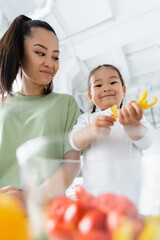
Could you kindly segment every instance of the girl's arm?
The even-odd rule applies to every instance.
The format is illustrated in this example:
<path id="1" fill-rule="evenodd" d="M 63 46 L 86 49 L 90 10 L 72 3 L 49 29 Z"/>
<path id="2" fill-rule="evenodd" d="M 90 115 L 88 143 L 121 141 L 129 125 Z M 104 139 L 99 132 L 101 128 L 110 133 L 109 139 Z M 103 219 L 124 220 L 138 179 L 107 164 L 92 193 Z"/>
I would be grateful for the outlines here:
<path id="1" fill-rule="evenodd" d="M 109 116 L 103 115 L 99 115 L 101 116 L 97 116 L 91 124 L 73 134 L 72 138 L 73 144 L 74 144 L 76 148 L 82 150 L 88 147 L 91 143 L 93 141 L 97 138 L 99 137 L 103 137 L 110 132 L 110 127 L 113 126 L 116 119 Z"/>
<path id="2" fill-rule="evenodd" d="M 143 111 L 142 107 L 138 104 L 136 102 L 132 101 L 124 107 L 123 107 L 119 110 L 118 111 L 119 121 L 124 127 L 124 129 L 131 140 L 135 141 L 140 139 L 147 133 L 148 129 L 141 121 L 143 117 Z"/>

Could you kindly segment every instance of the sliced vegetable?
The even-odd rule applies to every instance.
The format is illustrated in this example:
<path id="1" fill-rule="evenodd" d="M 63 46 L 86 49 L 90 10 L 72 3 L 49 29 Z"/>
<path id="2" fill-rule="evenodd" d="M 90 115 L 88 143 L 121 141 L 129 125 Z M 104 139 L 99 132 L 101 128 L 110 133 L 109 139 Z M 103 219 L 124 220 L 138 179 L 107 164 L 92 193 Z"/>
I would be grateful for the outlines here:
<path id="1" fill-rule="evenodd" d="M 148 92 L 147 94 L 147 90 L 146 90 L 144 91 L 139 94 L 139 98 L 137 102 L 144 110 L 152 107 L 157 103 L 157 97 L 154 97 L 154 101 L 151 103 L 149 105 L 147 100 L 146 100 Z"/>

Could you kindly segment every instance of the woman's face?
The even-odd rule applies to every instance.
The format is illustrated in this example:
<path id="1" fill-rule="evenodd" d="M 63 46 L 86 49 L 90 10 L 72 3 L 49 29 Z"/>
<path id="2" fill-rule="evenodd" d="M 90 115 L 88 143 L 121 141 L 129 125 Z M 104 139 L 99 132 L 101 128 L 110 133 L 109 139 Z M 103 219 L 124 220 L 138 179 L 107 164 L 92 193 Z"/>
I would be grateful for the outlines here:
<path id="1" fill-rule="evenodd" d="M 59 49 L 57 37 L 54 34 L 54 33 L 48 30 L 39 27 L 37 28 L 32 28 L 31 32 L 31 36 L 25 39 L 24 42 L 24 56 L 22 61 L 20 62 L 22 71 L 22 87 L 24 86 L 31 89 L 31 88 L 36 90 L 39 89 L 42 93 L 44 89 L 44 86 L 48 85 L 50 83 L 57 72 L 59 67 Z"/>
<path id="2" fill-rule="evenodd" d="M 118 109 L 119 108 L 125 94 L 126 90 L 125 86 L 122 86 L 121 80 L 120 80 L 118 72 L 114 69 L 110 67 L 101 67 L 93 73 L 93 74 L 90 78 L 91 88 L 91 92 L 87 94 L 90 100 L 90 101 L 94 103 L 99 109 L 104 110 L 113 106 L 113 105 L 117 105 Z"/>

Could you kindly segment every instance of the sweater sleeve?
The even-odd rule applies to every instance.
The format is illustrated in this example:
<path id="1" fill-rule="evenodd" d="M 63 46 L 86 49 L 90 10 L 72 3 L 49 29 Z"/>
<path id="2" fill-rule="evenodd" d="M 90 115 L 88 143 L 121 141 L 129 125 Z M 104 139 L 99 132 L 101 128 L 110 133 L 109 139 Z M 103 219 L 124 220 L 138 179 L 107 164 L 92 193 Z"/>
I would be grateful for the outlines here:
<path id="1" fill-rule="evenodd" d="M 71 145 L 75 150 L 79 151 L 83 150 L 78 148 L 74 145 L 73 140 L 74 134 L 79 131 L 86 127 L 89 123 L 87 122 L 89 122 L 88 119 L 88 113 L 85 113 L 80 116 L 79 117 L 77 121 L 77 122 L 76 126 L 75 124 L 72 130 L 69 135 L 69 140 Z"/>
<path id="2" fill-rule="evenodd" d="M 145 116 L 144 115 L 142 120 L 143 121 L 141 121 L 143 125 L 147 127 L 147 131 L 145 135 L 140 139 L 138 140 L 132 141 L 134 145 L 140 149 L 144 150 L 148 148 L 152 145 L 152 136 L 153 128 L 149 122 L 147 120 Z"/>
<path id="3" fill-rule="evenodd" d="M 64 153 L 68 153 L 67 152 L 74 149 L 75 151 L 75 148 L 73 148 L 69 141 L 69 136 L 68 136 L 72 129 L 74 125 L 75 125 L 80 114 L 80 111 L 77 103 L 75 99 L 70 95 L 65 95 L 69 98 L 66 98 L 65 100 L 67 104 L 67 111 L 65 127 L 65 132 L 66 136 L 64 146 Z"/>

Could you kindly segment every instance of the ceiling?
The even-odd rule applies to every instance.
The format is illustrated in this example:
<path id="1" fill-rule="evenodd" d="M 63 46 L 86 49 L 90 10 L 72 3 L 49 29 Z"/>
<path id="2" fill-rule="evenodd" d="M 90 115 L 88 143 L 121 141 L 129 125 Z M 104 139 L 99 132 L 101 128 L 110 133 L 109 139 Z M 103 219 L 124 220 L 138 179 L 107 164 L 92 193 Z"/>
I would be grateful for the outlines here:
<path id="1" fill-rule="evenodd" d="M 11 22 L 17 15 L 24 14 L 35 19 L 41 19 L 50 23 L 57 33 L 60 45 L 60 70 L 54 81 L 55 90 L 59 92 L 64 92 L 72 94 L 76 99 L 81 109 L 85 112 L 88 108 L 87 91 L 87 80 L 89 71 L 100 64 L 108 63 L 117 66 L 120 70 L 126 82 L 128 92 L 127 99 L 138 99 L 138 92 L 148 89 L 150 99 L 155 96 L 160 97 L 160 29 L 159 25 L 160 21 L 160 0 L 80 0 L 18 0 L 14 1 L 10 0 L 0 1 L 0 38 L 6 30 Z M 155 107 L 144 112 L 150 122 L 158 129 L 160 126 L 160 111 L 159 100 Z"/>

